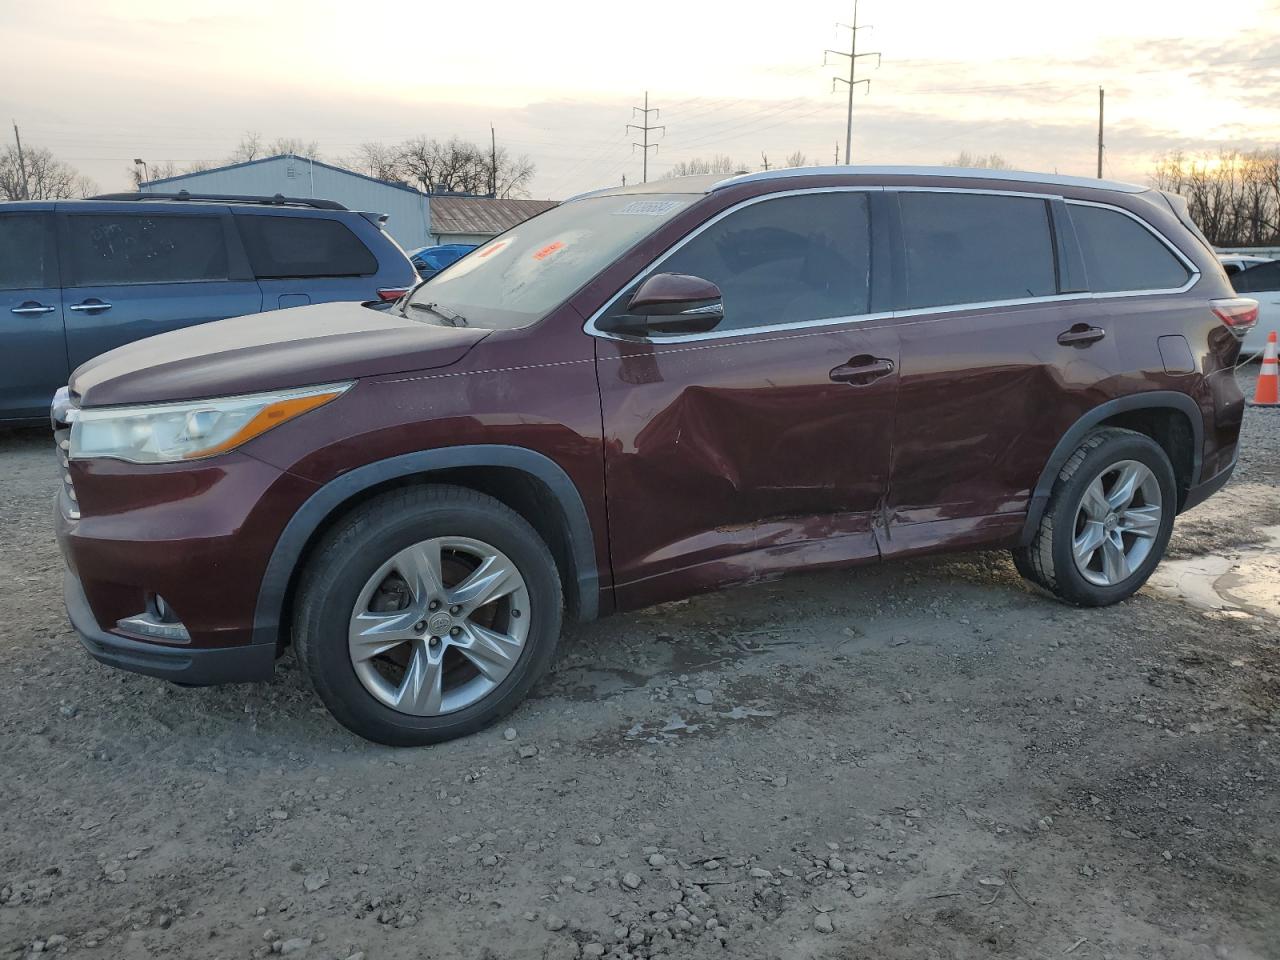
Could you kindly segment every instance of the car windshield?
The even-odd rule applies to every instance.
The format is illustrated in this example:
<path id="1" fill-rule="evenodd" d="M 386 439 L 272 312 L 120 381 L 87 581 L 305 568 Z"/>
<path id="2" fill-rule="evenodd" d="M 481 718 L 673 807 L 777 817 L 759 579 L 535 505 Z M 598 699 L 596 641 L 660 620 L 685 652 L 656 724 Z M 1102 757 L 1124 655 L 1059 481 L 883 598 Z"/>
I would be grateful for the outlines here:
<path id="1" fill-rule="evenodd" d="M 624 194 L 584 198 L 557 206 L 511 229 L 464 256 L 418 288 L 404 307 L 406 313 L 431 322 L 450 322 L 490 328 L 515 328 L 538 320 L 625 252 L 699 197 L 695 194 Z"/>

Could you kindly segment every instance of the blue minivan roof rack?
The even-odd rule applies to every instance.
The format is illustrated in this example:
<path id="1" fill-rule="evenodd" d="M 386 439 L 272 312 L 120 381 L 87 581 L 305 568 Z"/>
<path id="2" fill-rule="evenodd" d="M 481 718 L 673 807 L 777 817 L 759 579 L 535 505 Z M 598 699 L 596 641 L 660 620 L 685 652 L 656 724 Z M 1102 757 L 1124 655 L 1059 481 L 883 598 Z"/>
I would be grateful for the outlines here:
<path id="1" fill-rule="evenodd" d="M 187 201 L 309 207 L 316 209 L 346 211 L 347 207 L 335 201 L 326 199 L 287 197 L 281 194 L 270 196 L 205 194 L 192 193 L 186 190 L 182 190 L 175 193 L 148 193 L 136 192 L 103 194 L 89 198 L 95 200 L 118 201 Z"/>

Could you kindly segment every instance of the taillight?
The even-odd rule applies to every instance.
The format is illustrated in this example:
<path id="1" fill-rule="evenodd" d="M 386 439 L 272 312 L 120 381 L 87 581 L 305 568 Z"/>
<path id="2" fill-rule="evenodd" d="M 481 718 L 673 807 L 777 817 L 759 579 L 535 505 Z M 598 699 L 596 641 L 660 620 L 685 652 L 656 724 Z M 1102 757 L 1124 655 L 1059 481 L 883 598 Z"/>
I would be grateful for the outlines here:
<path id="1" fill-rule="evenodd" d="M 393 302 L 398 300 L 409 292 L 409 288 L 379 288 L 377 293 L 380 300 L 386 302 Z"/>
<path id="2" fill-rule="evenodd" d="M 1211 299 L 1210 305 L 1215 315 L 1227 326 L 1234 330 L 1242 332 L 1254 326 L 1258 320 L 1259 312 L 1259 306 L 1258 301 L 1248 298 Z"/>

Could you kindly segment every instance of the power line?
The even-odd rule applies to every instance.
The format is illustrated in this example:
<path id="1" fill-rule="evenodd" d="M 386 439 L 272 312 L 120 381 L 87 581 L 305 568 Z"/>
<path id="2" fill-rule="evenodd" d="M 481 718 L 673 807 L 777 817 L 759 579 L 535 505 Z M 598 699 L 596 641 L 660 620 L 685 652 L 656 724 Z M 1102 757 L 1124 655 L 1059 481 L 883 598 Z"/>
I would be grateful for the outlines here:
<path id="1" fill-rule="evenodd" d="M 638 113 L 642 115 L 643 120 L 642 124 L 629 123 L 626 127 L 627 131 L 636 130 L 643 133 L 643 143 L 632 143 L 633 151 L 636 146 L 642 148 L 642 182 L 647 182 L 647 172 L 648 150 L 652 147 L 656 151 L 659 144 L 649 144 L 649 131 L 660 130 L 665 135 L 665 125 L 649 125 L 649 113 L 655 114 L 655 118 L 660 118 L 659 108 L 649 108 L 649 92 L 645 91 L 644 107 L 633 107 L 633 117 Z"/>
<path id="2" fill-rule="evenodd" d="M 858 30 L 872 28 L 858 25 L 858 0 L 854 0 L 852 24 L 837 24 L 837 28 L 844 27 L 850 31 L 850 48 L 848 53 L 828 48 L 824 53 L 824 66 L 827 65 L 827 56 L 832 55 L 847 57 L 849 62 L 849 78 L 833 77 L 832 88 L 834 92 L 837 84 L 842 82 L 847 85 L 848 94 L 845 155 L 845 165 L 851 164 L 851 139 L 853 104 L 853 89 L 859 84 L 866 84 L 866 91 L 869 95 L 870 78 L 858 80 L 854 78 L 858 58 L 875 56 L 879 67 L 881 54 L 877 52 L 866 52 L 859 54 L 857 50 Z"/>

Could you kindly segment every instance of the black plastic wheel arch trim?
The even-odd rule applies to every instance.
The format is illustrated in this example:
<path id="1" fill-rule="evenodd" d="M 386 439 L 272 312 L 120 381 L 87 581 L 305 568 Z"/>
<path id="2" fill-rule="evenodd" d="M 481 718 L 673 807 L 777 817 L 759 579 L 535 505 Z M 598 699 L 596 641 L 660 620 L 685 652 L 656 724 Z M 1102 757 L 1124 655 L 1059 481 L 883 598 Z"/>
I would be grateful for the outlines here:
<path id="1" fill-rule="evenodd" d="M 1193 436 L 1192 467 L 1189 488 L 1199 485 L 1203 452 L 1203 413 L 1199 405 L 1188 395 L 1172 391 L 1150 391 L 1115 399 L 1101 404 L 1082 415 L 1062 437 L 1054 448 L 1039 478 L 1030 498 L 1027 516 L 1019 542 L 1023 547 L 1029 544 L 1039 526 L 1055 481 L 1063 465 L 1091 430 L 1103 421 L 1118 414 L 1145 409 L 1175 409 L 1187 416 Z"/>
<path id="2" fill-rule="evenodd" d="M 332 513 L 352 497 L 384 482 L 426 473 L 464 467 L 499 467 L 521 471 L 546 485 L 559 504 L 567 525 L 578 593 L 578 620 L 595 620 L 599 611 L 599 576 L 591 525 L 580 494 L 567 473 L 556 463 L 538 452 L 515 446 L 478 444 L 413 452 L 371 463 L 344 473 L 322 486 L 299 508 L 280 535 L 264 573 L 255 610 L 253 633 L 255 642 L 277 642 L 288 589 L 298 563 L 313 534 Z"/>

